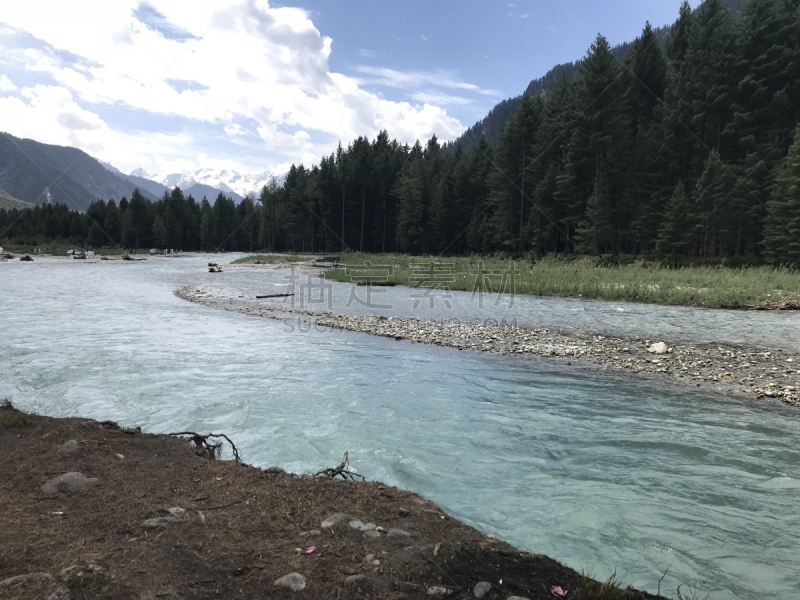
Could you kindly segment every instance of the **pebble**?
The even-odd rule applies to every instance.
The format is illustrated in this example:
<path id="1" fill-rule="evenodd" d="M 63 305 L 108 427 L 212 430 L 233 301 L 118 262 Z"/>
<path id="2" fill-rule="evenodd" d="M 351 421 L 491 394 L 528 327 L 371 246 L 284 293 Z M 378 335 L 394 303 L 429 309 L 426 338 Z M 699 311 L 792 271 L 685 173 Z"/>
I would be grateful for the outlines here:
<path id="1" fill-rule="evenodd" d="M 409 509 L 403 507 L 399 507 L 401 508 L 398 508 L 397 512 L 400 517 L 407 517 L 410 513 Z"/>
<path id="2" fill-rule="evenodd" d="M 74 452 L 78 450 L 79 444 L 77 440 L 69 440 L 62 445 L 59 449 L 61 452 L 68 453 Z"/>
<path id="3" fill-rule="evenodd" d="M 355 574 L 347 577 L 344 581 L 345 585 L 350 586 L 355 585 L 365 580 L 366 580 L 366 576 L 362 574 Z"/>
<path id="4" fill-rule="evenodd" d="M 306 587 L 306 578 L 302 575 L 298 573 L 290 573 L 275 580 L 273 585 L 277 587 L 284 587 L 296 592 L 301 591 Z"/>
<path id="5" fill-rule="evenodd" d="M 45 483 L 40 489 L 43 494 L 55 494 L 60 491 L 75 492 L 94 485 L 98 482 L 98 478 L 89 478 L 78 472 L 70 472 L 52 479 Z"/>
<path id="6" fill-rule="evenodd" d="M 330 516 L 321 522 L 321 528 L 330 528 L 347 519 L 347 515 L 344 513 L 337 513 Z"/>
<path id="7" fill-rule="evenodd" d="M 491 588 L 491 584 L 485 581 L 482 581 L 475 585 L 473 592 L 474 596 L 479 599 L 484 597 L 488 593 Z"/>
<path id="8" fill-rule="evenodd" d="M 649 347 L 648 352 L 656 354 L 667 354 L 668 348 L 664 342 L 659 342 L 653 344 Z"/>
<path id="9" fill-rule="evenodd" d="M 142 524 L 142 528 L 150 530 L 163 528 L 171 524 L 180 522 L 177 518 L 171 516 L 169 517 L 161 517 L 153 518 L 145 520 Z"/>
<path id="10" fill-rule="evenodd" d="M 426 594 L 430 596 L 443 596 L 448 595 L 452 592 L 447 588 L 439 586 L 432 586 L 426 590 Z"/>
<path id="11" fill-rule="evenodd" d="M 528 600 L 530 599 L 526 597 L 516 596 L 511 596 L 506 600 Z"/>
<path id="12" fill-rule="evenodd" d="M 363 537 L 372 540 L 376 539 L 381 537 L 381 533 L 375 530 L 370 530 L 365 532 L 364 531 Z"/>

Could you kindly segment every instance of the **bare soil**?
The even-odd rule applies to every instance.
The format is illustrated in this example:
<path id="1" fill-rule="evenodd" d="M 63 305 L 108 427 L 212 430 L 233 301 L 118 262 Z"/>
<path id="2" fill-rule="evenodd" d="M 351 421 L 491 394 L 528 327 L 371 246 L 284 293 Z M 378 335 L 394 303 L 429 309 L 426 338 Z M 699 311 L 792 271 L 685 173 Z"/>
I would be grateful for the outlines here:
<path id="1" fill-rule="evenodd" d="M 454 520 L 435 505 L 414 494 L 376 482 L 355 482 L 316 476 L 297 476 L 275 468 L 263 470 L 231 461 L 212 460 L 184 439 L 120 429 L 115 423 L 79 419 L 57 419 L 21 414 L 8 405 L 0 410 L 0 598 L 26 599 L 163 598 L 386 598 L 474 598 L 474 586 L 482 581 L 492 584 L 484 599 L 493 600 L 519 596 L 534 599 L 554 598 L 553 585 L 568 591 L 568 599 L 610 598 L 643 599 L 655 596 L 596 582 L 546 557 L 523 552 Z M 79 491 L 62 490 L 50 495 L 40 489 L 47 481 L 73 471 L 98 480 Z M 274 581 L 292 572 L 305 577 L 305 589 L 296 592 L 275 586 Z M 385 529 L 375 540 L 348 525 L 352 520 L 373 523 Z M 176 521 L 154 530 L 143 529 L 144 520 L 170 516 L 173 508 Z M 320 527 L 323 520 L 336 513 L 346 513 L 348 518 L 331 527 Z M 38 572 L 38 576 L 11 584 L 6 579 Z M 70 440 L 78 441 L 77 449 L 66 451 L 61 447 Z M 345 584 L 347 576 L 365 575 L 360 582 Z M 386 533 L 396 528 L 410 535 Z"/>

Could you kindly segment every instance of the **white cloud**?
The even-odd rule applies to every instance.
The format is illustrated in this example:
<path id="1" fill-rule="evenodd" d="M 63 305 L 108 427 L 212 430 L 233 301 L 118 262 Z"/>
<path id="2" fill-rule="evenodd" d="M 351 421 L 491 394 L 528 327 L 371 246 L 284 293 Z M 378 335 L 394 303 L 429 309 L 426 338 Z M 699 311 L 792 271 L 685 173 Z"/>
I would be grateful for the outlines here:
<path id="1" fill-rule="evenodd" d="M 470 104 L 471 100 L 467 98 L 445 94 L 432 92 L 433 93 L 423 92 L 415 92 L 410 95 L 415 101 L 437 105 L 463 105 Z"/>
<path id="2" fill-rule="evenodd" d="M 13 84 L 13 83 L 8 76 L 4 74 L 0 74 L 0 91 L 13 91 L 17 90 L 17 86 Z"/>
<path id="3" fill-rule="evenodd" d="M 400 71 L 390 68 L 361 65 L 357 67 L 357 71 L 374 77 L 373 82 L 392 87 L 403 89 L 418 88 L 424 86 L 429 86 L 468 91 L 490 96 L 499 96 L 503 94 L 499 90 L 485 89 L 474 84 L 462 81 L 454 73 L 442 70 L 430 71 Z"/>
<path id="4" fill-rule="evenodd" d="M 216 9 L 188 0 L 107 0 L 99 5 L 93 0 L 50 3 L 46 12 L 35 2 L 11 2 L 0 15 L 0 52 L 10 69 L 40 76 L 42 84 L 24 88 L 21 97 L 0 99 L 0 129 L 52 143 L 69 143 L 91 151 L 126 171 L 139 166 L 152 173 L 190 164 L 195 169 L 211 156 L 225 157 L 217 142 L 251 144 L 249 164 L 260 170 L 298 160 L 321 156 L 331 151 L 340 138 L 346 142 L 360 135 L 374 136 L 382 128 L 405 143 L 437 134 L 441 139 L 453 139 L 465 128 L 441 107 L 454 101 L 433 103 L 433 94 L 423 104 L 393 101 L 363 89 L 357 79 L 331 71 L 329 61 L 334 40 L 321 34 L 304 9 L 271 6 L 267 0 L 243 0 L 230 6 L 227 1 L 216 3 Z M 496 93 L 458 80 L 453 74 L 441 72 L 404 74 L 396 71 L 379 75 L 406 89 L 422 78 L 430 85 L 485 94 Z M 118 116 L 132 103 L 135 107 L 118 125 L 132 130 L 113 129 L 96 142 L 108 124 L 98 114 Z M 5 75 L 0 86 L 14 85 Z"/>

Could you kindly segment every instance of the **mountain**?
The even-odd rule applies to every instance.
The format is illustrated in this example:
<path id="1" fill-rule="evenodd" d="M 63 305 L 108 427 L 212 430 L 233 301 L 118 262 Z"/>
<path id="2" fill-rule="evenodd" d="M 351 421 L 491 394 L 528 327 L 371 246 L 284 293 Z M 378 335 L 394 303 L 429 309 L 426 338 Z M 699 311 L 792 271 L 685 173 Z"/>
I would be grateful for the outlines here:
<path id="1" fill-rule="evenodd" d="M 8 194 L 2 190 L 0 190 L 0 210 L 7 209 L 5 210 L 32 208 L 34 205 L 30 203 L 20 200 Z"/>
<path id="2" fill-rule="evenodd" d="M 242 201 L 243 197 L 234 192 L 228 191 L 223 191 L 218 188 L 213 187 L 200 183 L 195 183 L 185 188 L 181 188 L 186 195 L 190 195 L 199 201 L 204 197 L 207 199 L 213 204 L 219 193 L 223 193 L 227 197 L 231 198 L 237 203 Z"/>
<path id="3" fill-rule="evenodd" d="M 449 150 L 460 144 L 463 150 L 468 150 L 482 135 L 491 146 L 496 141 L 501 131 L 518 106 L 523 95 L 540 95 L 546 100 L 562 82 L 570 82 L 579 76 L 580 71 L 581 59 L 572 62 L 559 64 L 549 70 L 545 75 L 530 82 L 523 94 L 501 101 L 482 119 L 469 128 L 456 140 L 445 145 Z M 737 20 L 741 16 L 744 5 L 747 0 L 723 0 L 723 4 Z M 613 54 L 620 62 L 624 61 L 633 43 L 626 42 L 615 46 L 612 50 Z M 653 29 L 663 49 L 665 48 L 672 26 L 666 26 Z"/>
<path id="4" fill-rule="evenodd" d="M 143 179 L 171 189 L 178 185 L 183 191 L 191 191 L 193 196 L 197 199 L 202 198 L 199 189 L 207 191 L 214 190 L 213 199 L 221 191 L 238 202 L 251 193 L 258 195 L 263 187 L 269 183 L 273 175 L 268 172 L 249 174 L 243 174 L 235 170 L 227 169 L 216 171 L 210 168 L 202 168 L 190 174 L 174 173 L 162 176 L 147 173 L 143 168 L 133 170 L 128 178 L 132 180 L 137 177 L 137 181 Z M 283 183 L 284 176 L 275 177 L 279 185 Z M 212 199 L 212 195 L 207 195 L 208 199 Z"/>
<path id="5" fill-rule="evenodd" d="M 84 210 L 97 199 L 118 199 L 130 196 L 136 186 L 129 181 L 109 170 L 98 161 L 84 152 L 75 148 L 45 144 L 28 139 L 22 139 L 0 131 L 0 188 L 15 198 L 35 204 L 60 203 L 77 210 Z M 154 200 L 153 195 L 143 190 L 145 196 Z"/>

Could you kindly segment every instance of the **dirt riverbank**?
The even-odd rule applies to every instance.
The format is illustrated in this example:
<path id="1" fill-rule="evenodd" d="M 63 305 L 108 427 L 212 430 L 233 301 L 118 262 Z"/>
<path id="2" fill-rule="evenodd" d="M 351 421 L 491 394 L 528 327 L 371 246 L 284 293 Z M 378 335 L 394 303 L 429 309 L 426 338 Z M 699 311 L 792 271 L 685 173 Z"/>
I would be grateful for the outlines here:
<path id="1" fill-rule="evenodd" d="M 435 505 L 414 494 L 375 482 L 353 482 L 321 476 L 296 476 L 275 468 L 263 470 L 232 461 L 212 460 L 186 439 L 122 429 L 113 423 L 79 419 L 56 419 L 26 415 L 6 406 L 0 412 L 0 598 L 26 600 L 217 598 L 401 599 L 432 598 L 506 600 L 511 598 L 552 599 L 563 589 L 571 599 L 648 599 L 656 596 L 595 582 L 548 558 L 520 551 L 454 520 Z"/>
<path id="2" fill-rule="evenodd" d="M 700 344 L 671 340 L 613 337 L 587 334 L 567 333 L 552 329 L 532 329 L 458 321 L 428 321 L 411 318 L 339 315 L 328 312 L 291 310 L 283 298 L 258 299 L 224 293 L 210 288 L 185 287 L 174 292 L 182 299 L 214 308 L 238 312 L 252 316 L 283 320 L 310 319 L 320 326 L 446 347 L 464 351 L 477 351 L 513 356 L 532 355 L 572 363 L 589 365 L 641 377 L 656 377 L 669 383 L 711 390 L 739 398 L 775 402 L 794 407 L 800 407 L 800 356 L 781 350 L 718 344 Z M 664 343 L 663 353 L 650 352 L 651 346 Z"/>

